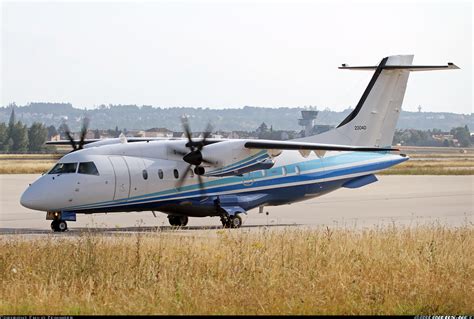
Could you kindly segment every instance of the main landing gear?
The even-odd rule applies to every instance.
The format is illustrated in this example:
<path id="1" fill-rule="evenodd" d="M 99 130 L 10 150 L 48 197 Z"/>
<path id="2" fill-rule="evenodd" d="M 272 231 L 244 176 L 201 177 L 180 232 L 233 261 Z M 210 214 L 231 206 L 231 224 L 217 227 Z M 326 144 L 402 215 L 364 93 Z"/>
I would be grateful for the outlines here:
<path id="1" fill-rule="evenodd" d="M 242 219 L 240 215 L 241 214 L 230 215 L 226 214 L 228 215 L 222 215 L 221 217 L 221 221 L 223 225 L 224 228 L 240 228 L 242 225 Z"/>
<path id="2" fill-rule="evenodd" d="M 188 217 L 186 216 L 168 215 L 169 222 L 171 226 L 178 227 L 183 227 L 187 225 L 188 221 Z"/>
<path id="3" fill-rule="evenodd" d="M 53 220 L 51 224 L 51 229 L 55 232 L 63 232 L 67 230 L 67 225 L 66 221 L 62 220 Z"/>

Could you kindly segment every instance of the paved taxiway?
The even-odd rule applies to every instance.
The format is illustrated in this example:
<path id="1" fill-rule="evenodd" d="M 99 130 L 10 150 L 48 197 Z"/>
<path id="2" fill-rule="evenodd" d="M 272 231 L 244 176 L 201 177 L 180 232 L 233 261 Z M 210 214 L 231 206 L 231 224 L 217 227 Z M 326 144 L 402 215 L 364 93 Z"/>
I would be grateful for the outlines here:
<path id="1" fill-rule="evenodd" d="M 394 223 L 398 225 L 413 225 L 437 222 L 449 226 L 458 226 L 474 222 L 474 176 L 378 176 L 379 181 L 359 189 L 341 189 L 327 195 L 306 201 L 282 206 L 265 208 L 269 215 L 259 213 L 256 209 L 249 212 L 244 218 L 244 227 L 281 225 L 306 226 L 324 226 L 361 227 L 382 226 Z M 15 175 L 0 175 L 0 234 L 10 234 L 14 233 L 25 234 L 46 233 L 50 232 L 50 221 L 45 221 L 45 213 L 24 208 L 18 203 L 23 190 L 39 175 Z M 153 229 L 157 226 L 167 229 L 169 225 L 165 214 L 157 213 L 157 219 L 149 212 L 78 215 L 78 222 L 68 222 L 70 233 L 90 226 L 101 231 L 131 231 Z M 221 225 L 219 218 L 191 218 L 187 228 L 191 230 L 206 227 L 216 228 Z"/>

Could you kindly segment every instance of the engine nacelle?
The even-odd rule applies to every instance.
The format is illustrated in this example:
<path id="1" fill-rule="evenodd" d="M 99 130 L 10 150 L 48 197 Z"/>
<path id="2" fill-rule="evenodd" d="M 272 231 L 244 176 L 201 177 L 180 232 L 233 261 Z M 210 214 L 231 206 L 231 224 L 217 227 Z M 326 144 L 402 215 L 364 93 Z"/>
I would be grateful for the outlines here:
<path id="1" fill-rule="evenodd" d="M 211 164 L 202 164 L 206 169 L 205 175 L 210 176 L 226 176 L 241 175 L 248 172 L 258 170 L 271 168 L 274 164 L 274 162 L 266 150 L 252 149 L 248 149 L 243 145 L 247 142 L 244 140 L 229 140 L 205 146 L 202 151 L 203 158 L 213 163 Z"/>

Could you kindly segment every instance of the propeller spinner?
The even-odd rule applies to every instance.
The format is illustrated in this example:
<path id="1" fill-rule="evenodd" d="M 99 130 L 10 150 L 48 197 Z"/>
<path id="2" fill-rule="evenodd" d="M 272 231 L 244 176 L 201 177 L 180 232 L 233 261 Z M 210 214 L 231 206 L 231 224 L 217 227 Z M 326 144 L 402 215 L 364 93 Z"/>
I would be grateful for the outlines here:
<path id="1" fill-rule="evenodd" d="M 178 190 L 182 185 L 187 175 L 192 171 L 197 175 L 199 183 L 199 187 L 201 191 L 204 189 L 203 183 L 202 176 L 205 172 L 205 168 L 199 165 L 203 163 L 209 164 L 213 164 L 213 162 L 207 159 L 203 158 L 202 151 L 206 144 L 207 140 L 210 136 L 212 131 L 212 127 L 209 123 L 203 135 L 203 138 L 199 141 L 192 141 L 192 135 L 189 124 L 187 118 L 183 117 L 182 122 L 183 128 L 188 141 L 185 145 L 190 151 L 186 153 L 178 150 L 174 150 L 175 154 L 179 154 L 183 156 L 183 160 L 189 164 L 186 169 L 184 174 L 180 178 L 177 183 Z M 195 166 L 193 171 L 192 166 Z"/>

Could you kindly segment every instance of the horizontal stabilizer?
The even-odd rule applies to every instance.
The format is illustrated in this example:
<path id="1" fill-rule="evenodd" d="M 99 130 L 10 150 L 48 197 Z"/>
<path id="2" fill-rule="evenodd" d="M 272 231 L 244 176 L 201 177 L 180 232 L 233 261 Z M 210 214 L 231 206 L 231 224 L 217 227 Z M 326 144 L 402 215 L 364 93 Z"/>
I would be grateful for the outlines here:
<path id="1" fill-rule="evenodd" d="M 386 65 L 381 68 L 383 70 L 396 70 L 419 71 L 423 71 L 444 70 L 459 69 L 459 67 L 452 63 L 448 61 L 447 65 L 436 66 L 432 65 L 428 65 L 424 66 L 420 65 Z M 376 70 L 378 66 L 349 66 L 346 64 L 342 64 L 342 66 L 338 68 L 341 69 L 352 70 L 369 71 Z"/>

